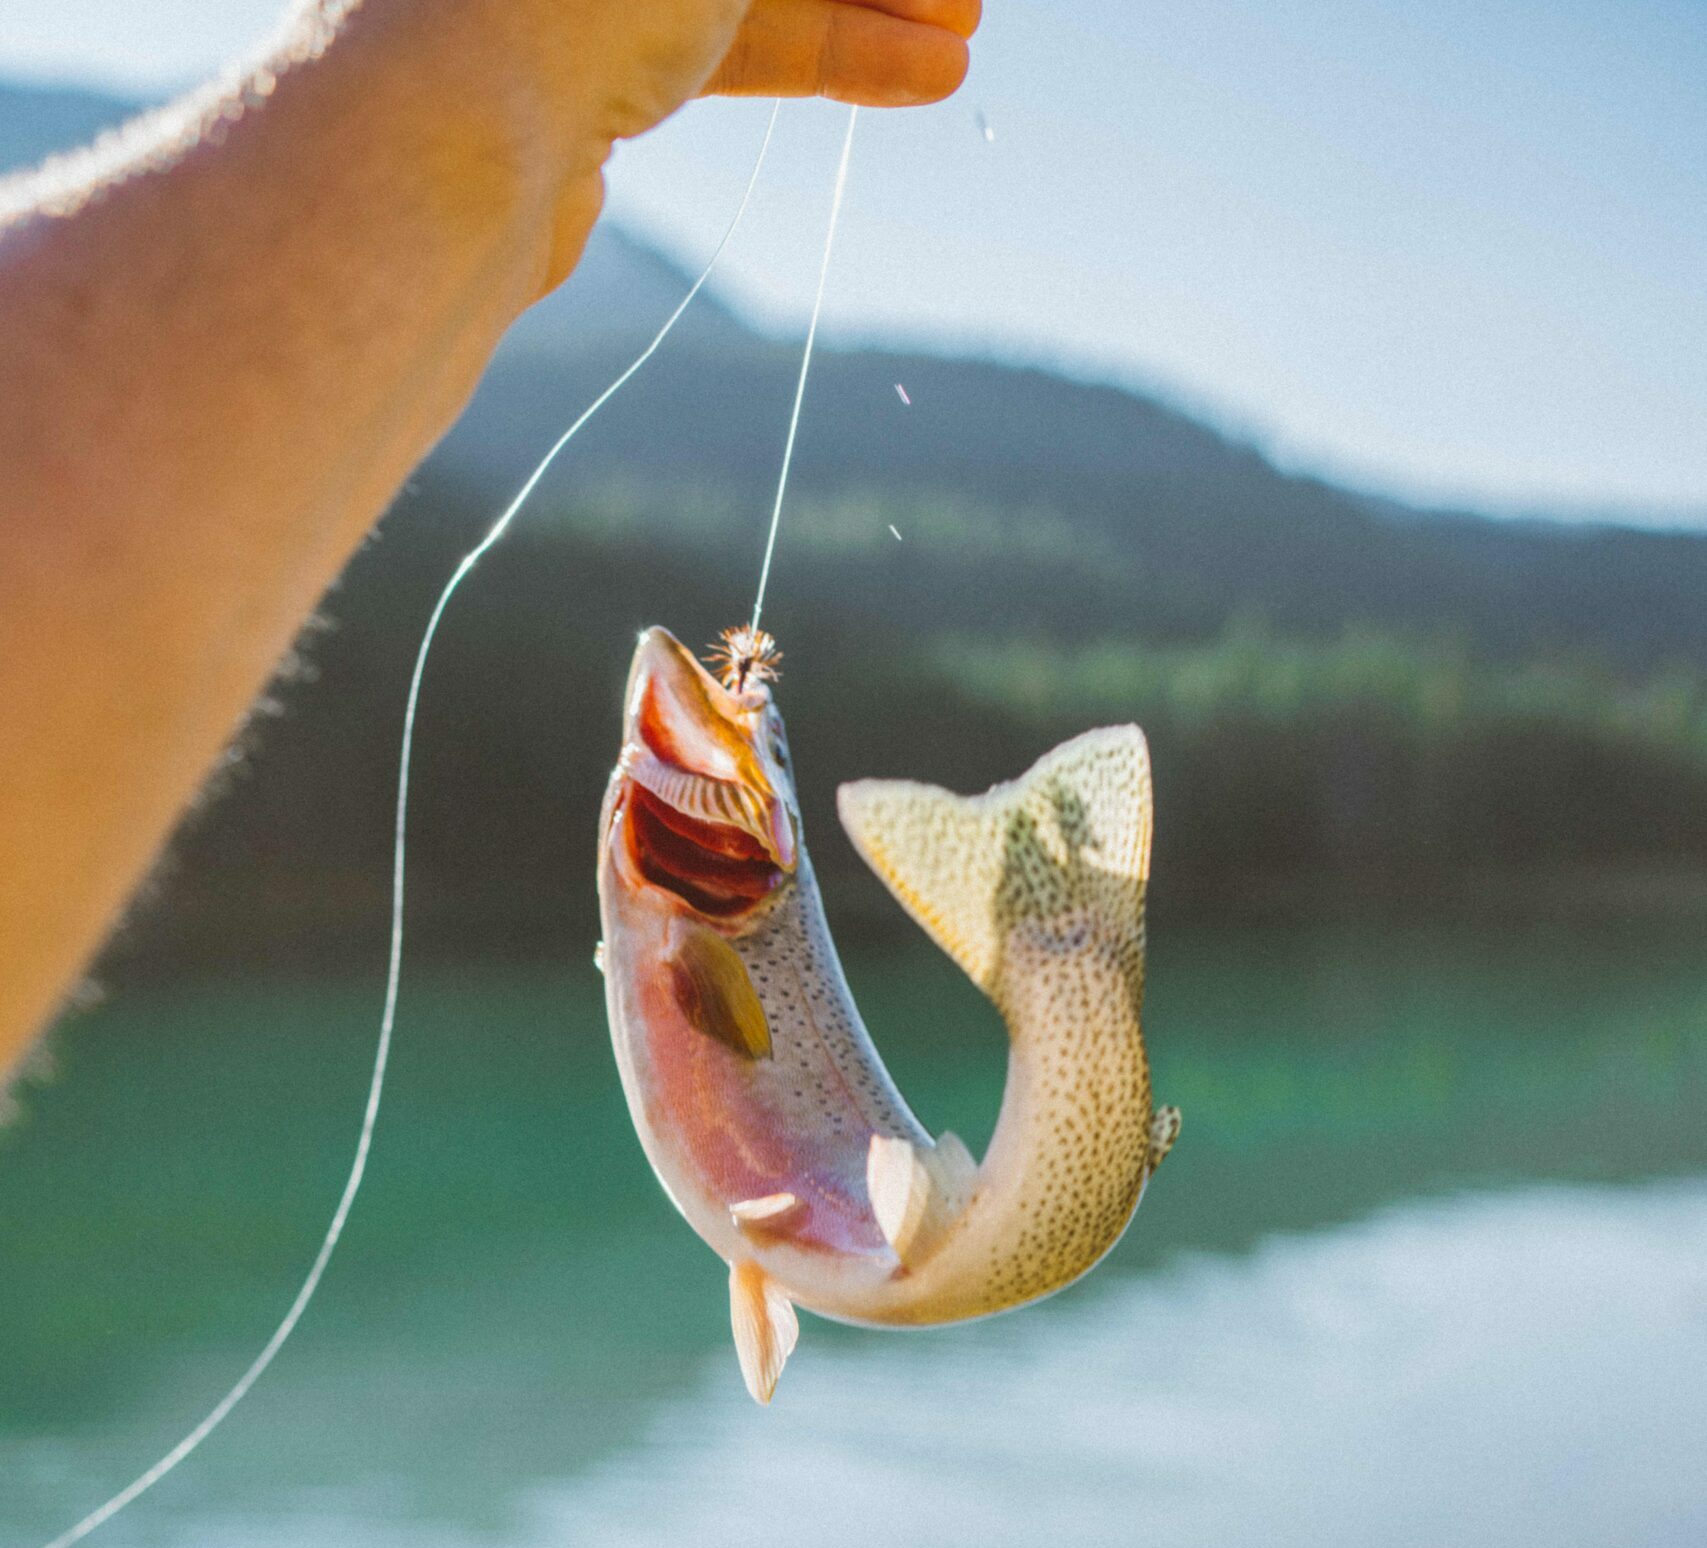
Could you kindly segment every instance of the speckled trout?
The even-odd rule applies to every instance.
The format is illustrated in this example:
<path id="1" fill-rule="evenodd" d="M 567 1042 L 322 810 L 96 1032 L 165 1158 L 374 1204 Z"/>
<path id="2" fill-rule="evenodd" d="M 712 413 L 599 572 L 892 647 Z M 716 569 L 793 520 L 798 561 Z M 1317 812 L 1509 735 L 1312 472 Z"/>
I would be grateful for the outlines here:
<path id="1" fill-rule="evenodd" d="M 981 1164 L 951 1132 L 932 1137 L 910 1111 L 877 1054 L 843 976 L 803 838 L 783 724 L 772 695 L 774 645 L 756 630 L 729 631 L 720 681 L 661 627 L 641 635 L 626 690 L 622 748 L 602 809 L 598 874 L 608 1015 L 621 1079 L 640 1142 L 667 1195 L 696 1232 L 728 1264 L 733 1336 L 748 1391 L 767 1403 L 798 1336 L 795 1306 L 861 1325 L 926 1325 L 975 1318 L 1044 1297 L 1087 1272 L 1117 1241 L 1180 1127 L 1177 1109 L 1154 1107 L 1140 1019 L 1151 807 L 1147 746 L 1136 726 L 1092 730 L 1051 751 L 1019 779 L 971 798 L 909 781 L 862 781 L 840 787 L 839 815 L 856 848 L 904 907 L 997 1005 L 1011 1038 L 1006 1088 L 995 1132 Z"/>

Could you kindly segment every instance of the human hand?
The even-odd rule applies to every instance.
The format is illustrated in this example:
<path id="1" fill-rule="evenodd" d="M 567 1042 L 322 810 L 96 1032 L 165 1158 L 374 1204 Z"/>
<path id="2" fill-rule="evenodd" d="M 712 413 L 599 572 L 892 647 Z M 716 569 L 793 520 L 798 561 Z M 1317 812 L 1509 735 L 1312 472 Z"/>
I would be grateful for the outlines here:
<path id="1" fill-rule="evenodd" d="M 603 199 L 600 171 L 615 142 L 647 132 L 698 95 L 820 97 L 875 107 L 920 105 L 940 100 L 959 88 L 969 65 L 968 41 L 980 21 L 981 0 L 468 0 L 487 36 L 502 35 L 503 47 L 554 142 L 542 147 L 558 171 L 556 234 L 545 289 L 560 281 L 579 254 L 581 237 Z"/>
<path id="2" fill-rule="evenodd" d="M 529 0 L 554 12 L 567 58 L 577 79 L 559 100 L 595 108 L 594 137 L 605 145 L 652 129 L 696 95 L 822 96 L 859 105 L 887 107 L 931 103 L 950 95 L 963 81 L 969 63 L 968 41 L 980 20 L 981 0 L 643 0 Z"/>
<path id="3" fill-rule="evenodd" d="M 968 71 L 968 41 L 980 21 L 981 0 L 756 0 L 743 18 L 733 44 L 702 90 L 707 95 L 820 96 L 868 106 L 907 106 L 939 101 L 957 89 Z"/>

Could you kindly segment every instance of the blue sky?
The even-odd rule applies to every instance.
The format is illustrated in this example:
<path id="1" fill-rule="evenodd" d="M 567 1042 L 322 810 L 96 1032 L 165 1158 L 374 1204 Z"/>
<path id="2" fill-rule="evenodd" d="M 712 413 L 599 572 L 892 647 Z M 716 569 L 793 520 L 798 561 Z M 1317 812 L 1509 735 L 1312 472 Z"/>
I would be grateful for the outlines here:
<path id="1" fill-rule="evenodd" d="M 988 0 L 972 79 L 960 99 L 934 110 L 864 117 L 826 319 L 835 334 L 997 352 L 1164 391 L 1259 441 L 1279 460 L 1398 495 L 1509 510 L 1646 508 L 1707 523 L 1707 5 L 1700 0 L 1113 0 Z M 266 34 L 277 0 L 5 0 L 0 71 L 161 90 L 204 73 Z M 617 158 L 611 207 L 685 261 L 707 252 L 738 196 L 763 124 L 760 104 L 702 104 Z M 725 288 L 770 326 L 796 327 L 809 300 L 841 117 L 833 106 L 791 106 L 770 178 L 725 272 Z"/>

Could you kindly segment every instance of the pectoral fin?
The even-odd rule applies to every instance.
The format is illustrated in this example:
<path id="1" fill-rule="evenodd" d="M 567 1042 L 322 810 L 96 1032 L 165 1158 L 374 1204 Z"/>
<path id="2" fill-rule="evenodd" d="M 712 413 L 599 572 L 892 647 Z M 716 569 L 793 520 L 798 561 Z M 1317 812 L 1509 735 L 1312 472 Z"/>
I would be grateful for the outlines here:
<path id="1" fill-rule="evenodd" d="M 766 1015 L 743 962 L 733 947 L 720 935 L 704 927 L 690 926 L 682 931 L 670 961 L 676 998 L 690 1024 L 739 1053 L 754 1059 L 771 1057 L 771 1037 Z"/>
<path id="2" fill-rule="evenodd" d="M 730 1282 L 732 1332 L 743 1377 L 754 1400 L 768 1406 L 785 1363 L 798 1339 L 798 1320 L 793 1305 L 785 1293 L 752 1261 L 737 1261 L 731 1265 Z"/>
<path id="3" fill-rule="evenodd" d="M 873 1135 L 868 1152 L 867 1184 L 874 1215 L 887 1241 L 905 1267 L 914 1266 L 925 1258 L 969 1201 L 975 1185 L 977 1164 L 957 1136 L 945 1132 L 931 1149 L 916 1146 L 904 1138 Z"/>
<path id="4" fill-rule="evenodd" d="M 972 798 L 909 781 L 862 781 L 842 786 L 837 796 L 841 820 L 857 850 L 921 926 L 987 992 L 992 991 L 1007 934 L 1019 923 L 1082 914 L 1111 917 L 1120 930 L 1139 935 L 1151 840 L 1150 769 L 1144 737 L 1135 725 L 1091 731 L 1053 749 L 1017 780 Z"/>

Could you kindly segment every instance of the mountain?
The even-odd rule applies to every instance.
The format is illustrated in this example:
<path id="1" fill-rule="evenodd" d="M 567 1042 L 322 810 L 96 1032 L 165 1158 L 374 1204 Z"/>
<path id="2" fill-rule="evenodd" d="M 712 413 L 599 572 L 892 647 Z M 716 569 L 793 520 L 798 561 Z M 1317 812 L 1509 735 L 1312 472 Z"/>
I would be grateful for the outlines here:
<path id="1" fill-rule="evenodd" d="M 1157 907 L 1212 913 L 1258 907 L 1587 907 L 1702 893 L 1707 852 L 1707 536 L 1421 511 L 1276 469 L 1257 449 L 1154 397 L 987 359 L 825 347 L 815 363 L 766 616 L 789 657 L 782 692 L 818 867 L 842 920 L 894 916 L 836 836 L 831 793 L 839 778 L 901 773 L 970 790 L 1014 773 L 1052 741 L 1097 721 L 1137 719 L 1150 731 L 1159 795 Z M 697 642 L 747 611 L 798 367 L 798 342 L 757 332 L 707 288 L 660 351 L 576 442 L 447 614 L 422 699 L 414 796 L 411 904 L 415 944 L 444 950 L 557 949 L 591 929 L 587 856 L 633 630 L 659 620 Z M 397 722 L 414 647 L 439 586 L 567 423 L 632 360 L 686 291 L 690 276 L 631 233 L 604 222 L 571 281 L 515 324 L 475 398 L 328 599 L 297 678 L 278 691 L 287 712 L 251 727 L 230 799 L 206 804 L 177 844 L 164 907 L 143 912 L 135 940 L 151 958 L 281 959 L 339 948 L 367 960 L 382 949 Z M 0 87 L 0 162 L 32 159 L 122 118 L 132 105 L 84 92 Z"/>
<path id="2" fill-rule="evenodd" d="M 979 627 L 981 603 L 995 583 L 1033 626 L 1078 639 L 1133 632 L 1157 641 L 1216 638 L 1232 619 L 1261 617 L 1283 633 L 1328 637 L 1349 626 L 1466 635 L 1481 649 L 1511 659 L 1568 645 L 1629 669 L 1707 658 L 1707 540 L 1697 534 L 1423 512 L 1276 469 L 1257 451 L 1153 397 L 987 360 L 826 347 L 815 365 L 794 473 L 790 534 L 835 525 L 832 546 L 883 546 L 891 525 L 914 542 L 915 575 L 898 593 L 886 571 L 871 600 L 899 626 L 911 595 L 935 626 Z M 540 503 L 623 509 L 628 521 L 693 545 L 752 547 L 769 503 L 798 365 L 797 340 L 776 340 L 747 327 L 707 286 L 658 355 L 576 444 Z M 415 481 L 419 489 L 490 507 L 519 485 L 568 422 L 631 361 L 688 289 L 688 274 L 608 220 L 596 230 L 577 274 L 512 328 L 472 404 Z M 0 87 L 0 167 L 64 145 L 123 118 L 136 104 L 73 89 Z M 1071 581 L 1081 595 L 1061 616 L 1019 572 Z M 968 527 L 952 572 L 937 573 L 922 544 Z"/>
<path id="3" fill-rule="evenodd" d="M 0 82 L 0 173 L 31 166 L 55 153 L 85 144 L 139 111 L 142 103 L 74 86 Z"/>
<path id="4" fill-rule="evenodd" d="M 1033 526 L 1060 536 L 1059 553 L 1028 553 L 1028 563 L 1082 569 L 1091 592 L 1058 626 L 1086 636 L 1136 623 L 1153 638 L 1209 638 L 1234 617 L 1259 613 L 1284 629 L 1323 634 L 1357 623 L 1415 631 L 1462 630 L 1507 657 L 1567 641 L 1633 667 L 1707 656 L 1707 540 L 1696 534 L 1412 511 L 1307 477 L 1282 473 L 1257 452 L 1153 398 L 991 361 L 825 348 L 814 365 L 792 484 L 795 508 L 868 502 L 867 537 L 885 541 L 890 520 L 906 535 L 947 507 L 998 530 Z M 674 336 L 576 446 L 552 485 L 590 499 L 611 491 L 671 528 L 676 507 L 693 507 L 700 534 L 747 542 L 770 498 L 798 362 L 797 346 L 728 327 L 714 345 Z M 426 470 L 492 493 L 516 487 L 567 422 L 638 350 L 641 330 L 573 351 L 501 350 L 475 400 Z"/>

